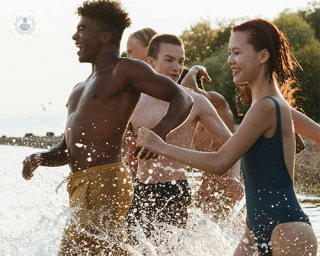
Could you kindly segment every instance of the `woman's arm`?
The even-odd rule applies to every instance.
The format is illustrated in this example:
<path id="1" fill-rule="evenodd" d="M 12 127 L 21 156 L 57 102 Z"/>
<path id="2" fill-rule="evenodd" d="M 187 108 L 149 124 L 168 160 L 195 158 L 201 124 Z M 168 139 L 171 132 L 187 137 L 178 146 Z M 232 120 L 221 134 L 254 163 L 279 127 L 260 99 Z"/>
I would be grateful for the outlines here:
<path id="1" fill-rule="evenodd" d="M 295 130 L 295 132 L 314 141 L 319 150 L 320 150 L 320 125 L 315 122 L 311 119 L 302 113 L 292 108 L 291 109 L 292 117 Z"/>
<path id="2" fill-rule="evenodd" d="M 228 171 L 252 146 L 257 140 L 261 136 L 270 129 L 275 129 L 277 120 L 276 117 L 275 104 L 269 99 L 261 99 L 254 104 L 247 113 L 242 123 L 232 137 L 222 146 L 218 152 L 202 152 L 185 149 L 165 143 L 161 138 L 147 129 L 143 128 L 140 128 L 138 134 L 138 145 L 146 148 L 154 152 L 195 168 L 218 175 L 222 175 Z"/>

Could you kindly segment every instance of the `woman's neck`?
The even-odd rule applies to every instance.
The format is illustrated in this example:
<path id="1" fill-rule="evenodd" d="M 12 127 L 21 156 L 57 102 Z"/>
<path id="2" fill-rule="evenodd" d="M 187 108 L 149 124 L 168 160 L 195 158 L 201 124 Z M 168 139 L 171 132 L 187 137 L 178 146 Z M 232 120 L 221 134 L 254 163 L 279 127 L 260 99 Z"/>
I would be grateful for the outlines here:
<path id="1" fill-rule="evenodd" d="M 280 93 L 275 82 L 273 78 L 271 80 L 264 78 L 250 83 L 249 81 L 248 84 L 250 87 L 252 95 L 252 103 L 266 96 L 279 96 L 279 92 Z"/>

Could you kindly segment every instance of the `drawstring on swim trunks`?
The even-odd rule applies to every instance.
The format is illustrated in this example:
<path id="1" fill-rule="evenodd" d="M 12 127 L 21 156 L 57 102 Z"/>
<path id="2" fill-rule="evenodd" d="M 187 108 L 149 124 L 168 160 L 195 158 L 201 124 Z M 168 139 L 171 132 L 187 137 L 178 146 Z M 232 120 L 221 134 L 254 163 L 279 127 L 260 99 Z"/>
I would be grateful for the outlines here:
<path id="1" fill-rule="evenodd" d="M 69 182 L 71 179 L 71 175 L 70 175 L 66 177 L 65 177 L 60 183 L 55 190 L 56 193 L 58 193 L 58 191 L 63 184 Z"/>

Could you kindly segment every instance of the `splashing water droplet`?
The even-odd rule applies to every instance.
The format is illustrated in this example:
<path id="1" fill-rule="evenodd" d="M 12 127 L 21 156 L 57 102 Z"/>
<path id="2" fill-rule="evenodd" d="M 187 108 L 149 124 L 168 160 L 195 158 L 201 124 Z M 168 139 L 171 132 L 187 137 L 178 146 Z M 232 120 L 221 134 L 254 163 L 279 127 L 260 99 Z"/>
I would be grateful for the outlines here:
<path id="1" fill-rule="evenodd" d="M 90 158 L 89 156 L 87 159 L 88 162 L 91 162 L 92 160 L 91 156 Z"/>
<path id="2" fill-rule="evenodd" d="M 152 168 L 151 170 L 150 168 L 148 171 L 149 174 L 152 174 L 153 172 Z"/>
<path id="3" fill-rule="evenodd" d="M 83 146 L 83 144 L 79 143 L 75 143 L 76 146 L 80 148 L 84 147 Z"/>
<path id="4" fill-rule="evenodd" d="M 244 238 L 242 241 L 247 244 L 249 243 L 249 242 L 248 238 Z"/>

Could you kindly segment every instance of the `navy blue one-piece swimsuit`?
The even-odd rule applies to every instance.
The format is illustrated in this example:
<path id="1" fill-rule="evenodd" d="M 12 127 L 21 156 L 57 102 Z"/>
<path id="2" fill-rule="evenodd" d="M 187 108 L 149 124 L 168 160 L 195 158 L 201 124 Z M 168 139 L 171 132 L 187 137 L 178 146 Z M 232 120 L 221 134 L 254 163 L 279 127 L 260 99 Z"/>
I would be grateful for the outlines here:
<path id="1" fill-rule="evenodd" d="M 271 255 L 270 242 L 272 232 L 275 227 L 279 224 L 298 221 L 307 223 L 311 225 L 308 217 L 301 208 L 295 194 L 292 180 L 285 164 L 283 149 L 280 108 L 278 103 L 273 97 L 266 97 L 272 99 L 276 105 L 277 125 L 274 135 L 270 138 L 260 137 L 245 155 L 241 159 L 241 166 L 246 193 L 247 220 L 246 221 L 249 229 L 253 235 L 258 247 L 259 251 L 267 255 Z"/>

